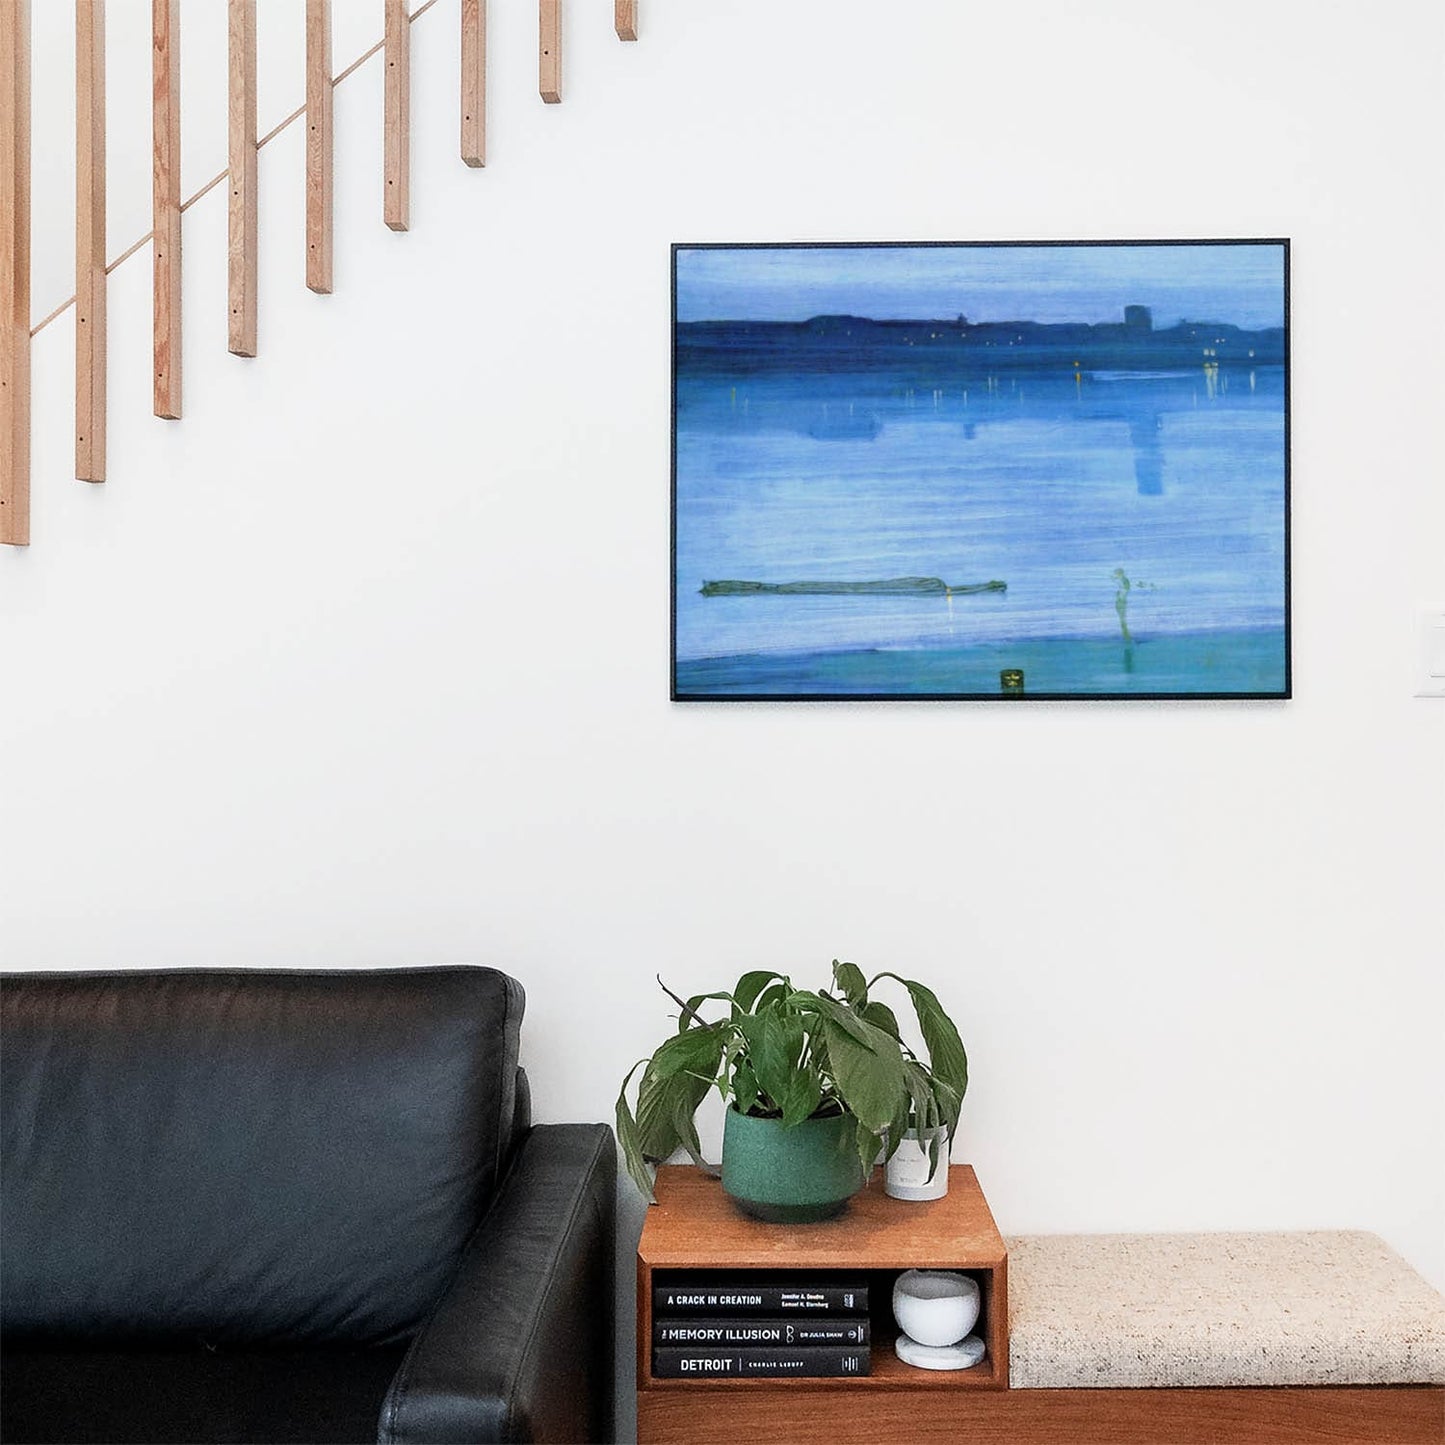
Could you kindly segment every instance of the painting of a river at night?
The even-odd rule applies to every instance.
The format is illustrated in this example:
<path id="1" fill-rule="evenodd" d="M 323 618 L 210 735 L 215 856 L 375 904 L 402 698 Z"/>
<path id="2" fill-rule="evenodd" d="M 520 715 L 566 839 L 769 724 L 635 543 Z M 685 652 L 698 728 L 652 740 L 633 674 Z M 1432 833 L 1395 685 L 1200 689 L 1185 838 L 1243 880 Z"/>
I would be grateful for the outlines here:
<path id="1" fill-rule="evenodd" d="M 1270 240 L 1094 243 L 683 245 L 673 247 L 673 695 L 675 699 L 897 699 L 1284 698 L 1289 696 L 1288 242 Z"/>

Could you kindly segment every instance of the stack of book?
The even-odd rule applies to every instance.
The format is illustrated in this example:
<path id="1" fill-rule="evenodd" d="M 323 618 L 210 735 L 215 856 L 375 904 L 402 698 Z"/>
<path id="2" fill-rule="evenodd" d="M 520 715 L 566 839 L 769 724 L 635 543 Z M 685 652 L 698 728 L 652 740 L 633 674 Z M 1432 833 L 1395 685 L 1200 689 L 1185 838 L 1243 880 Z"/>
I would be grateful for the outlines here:
<path id="1" fill-rule="evenodd" d="M 653 1377 L 658 1378 L 746 1377 L 832 1377 L 869 1375 L 871 1366 L 867 1284 L 860 1280 L 801 1278 L 751 1280 L 746 1276 L 724 1281 L 675 1273 L 653 1288 Z"/>

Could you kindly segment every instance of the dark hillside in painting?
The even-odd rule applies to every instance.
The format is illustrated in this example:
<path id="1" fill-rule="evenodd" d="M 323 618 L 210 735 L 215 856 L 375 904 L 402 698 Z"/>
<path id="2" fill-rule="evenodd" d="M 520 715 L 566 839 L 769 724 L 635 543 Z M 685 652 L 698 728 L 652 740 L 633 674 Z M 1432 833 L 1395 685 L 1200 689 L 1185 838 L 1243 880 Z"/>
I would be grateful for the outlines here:
<path id="1" fill-rule="evenodd" d="M 1282 364 L 1286 339 L 1283 327 L 1248 331 L 1228 323 L 1185 321 L 1165 329 L 1154 330 L 1149 307 L 1129 305 L 1123 322 L 1093 325 L 1024 321 L 972 323 L 962 316 L 949 320 L 876 320 L 854 316 L 819 316 L 803 322 L 699 321 L 677 325 L 677 361 L 683 370 L 798 368 L 852 371 L 905 362 L 996 371 L 1055 365 L 1093 369 L 1156 369 L 1200 364 L 1206 360 L 1249 366 Z"/>

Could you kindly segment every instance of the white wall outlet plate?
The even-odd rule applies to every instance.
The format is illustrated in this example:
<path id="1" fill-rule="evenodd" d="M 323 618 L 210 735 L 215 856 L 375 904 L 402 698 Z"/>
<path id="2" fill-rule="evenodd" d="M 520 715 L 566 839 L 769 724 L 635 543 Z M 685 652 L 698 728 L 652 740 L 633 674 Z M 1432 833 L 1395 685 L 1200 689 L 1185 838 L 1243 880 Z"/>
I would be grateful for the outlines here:
<path id="1" fill-rule="evenodd" d="M 1445 608 L 1421 609 L 1418 615 L 1419 651 L 1416 696 L 1445 698 Z"/>

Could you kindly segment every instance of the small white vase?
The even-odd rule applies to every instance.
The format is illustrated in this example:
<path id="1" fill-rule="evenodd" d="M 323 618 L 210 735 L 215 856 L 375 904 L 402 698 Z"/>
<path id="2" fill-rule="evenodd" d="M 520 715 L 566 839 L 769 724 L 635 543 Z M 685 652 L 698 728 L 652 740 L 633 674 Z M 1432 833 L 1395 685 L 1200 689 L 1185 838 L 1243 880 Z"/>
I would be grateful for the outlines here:
<path id="1" fill-rule="evenodd" d="M 981 1306 L 981 1293 L 977 1282 L 969 1276 L 953 1271 L 909 1270 L 900 1275 L 895 1282 L 892 1299 L 894 1317 L 901 1331 L 918 1344 L 934 1348 L 953 1346 L 969 1334 L 977 1322 Z"/>
<path id="2" fill-rule="evenodd" d="M 887 1195 L 901 1200 L 920 1201 L 939 1199 L 947 1195 L 949 1172 L 949 1140 L 945 1130 L 928 1131 L 921 1140 L 917 1130 L 910 1129 L 900 1142 L 898 1148 L 885 1166 L 884 1190 Z M 934 1133 L 940 1136 L 938 1167 L 930 1180 L 930 1148 Z"/>

